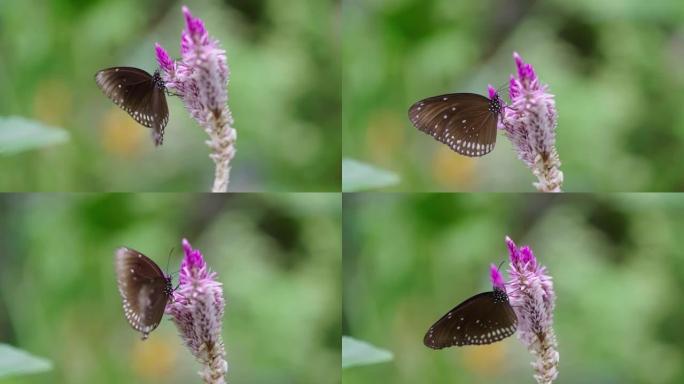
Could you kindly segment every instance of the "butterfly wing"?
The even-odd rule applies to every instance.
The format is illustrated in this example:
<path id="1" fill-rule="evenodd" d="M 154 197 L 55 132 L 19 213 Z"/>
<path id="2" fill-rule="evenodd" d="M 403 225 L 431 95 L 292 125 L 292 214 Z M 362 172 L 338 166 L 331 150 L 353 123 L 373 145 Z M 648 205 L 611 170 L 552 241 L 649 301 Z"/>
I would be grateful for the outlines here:
<path id="1" fill-rule="evenodd" d="M 481 95 L 470 93 L 458 93 L 435 96 L 418 101 L 409 108 L 409 119 L 416 128 L 432 136 L 437 140 L 447 145 L 453 150 L 460 154 L 473 157 L 482 156 L 493 150 L 496 140 L 498 112 L 493 111 L 490 107 L 491 100 Z"/>
<path id="2" fill-rule="evenodd" d="M 122 298 L 125 316 L 131 326 L 142 334 L 142 338 L 146 339 L 150 333 L 158 326 L 163 316 L 165 308 L 170 296 L 170 278 L 166 277 L 156 263 L 138 251 L 125 247 L 117 249 L 115 257 L 118 288 Z"/>
<path id="3" fill-rule="evenodd" d="M 468 299 L 454 308 L 446 314 L 429 329 L 424 338 L 424 344 L 428 347 L 434 349 L 440 349 L 452 346 L 475 345 L 490 344 L 501 340 L 513 334 L 517 328 L 517 318 L 504 291 L 496 291 L 480 293 Z"/>
<path id="4" fill-rule="evenodd" d="M 169 114 L 165 96 L 162 89 L 156 86 L 152 75 L 143 70 L 132 67 L 115 67 L 102 70 L 96 73 L 96 82 L 106 95 L 140 124 L 153 130 L 152 134 L 155 145 L 160 145 L 163 140 L 163 133 L 168 120 Z"/>
<path id="5" fill-rule="evenodd" d="M 134 110 L 133 105 L 140 101 L 140 95 L 154 86 L 153 81 L 153 77 L 145 71 L 134 67 L 114 67 L 98 71 L 95 76 L 96 83 L 109 99 L 133 116 Z"/>
<path id="6" fill-rule="evenodd" d="M 154 143 L 158 146 L 162 144 L 163 142 L 165 126 L 167 125 L 169 117 L 169 111 L 165 95 L 163 89 L 155 88 L 152 95 L 152 100 L 151 104 L 152 108 L 151 115 L 154 116 L 153 121 L 153 127 L 152 135 Z"/>

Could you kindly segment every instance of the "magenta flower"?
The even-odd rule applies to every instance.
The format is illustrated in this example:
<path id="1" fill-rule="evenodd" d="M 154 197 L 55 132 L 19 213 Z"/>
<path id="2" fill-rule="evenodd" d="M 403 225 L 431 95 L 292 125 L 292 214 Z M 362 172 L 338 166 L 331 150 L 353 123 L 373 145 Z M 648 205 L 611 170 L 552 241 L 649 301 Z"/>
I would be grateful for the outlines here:
<path id="1" fill-rule="evenodd" d="M 236 152 L 235 145 L 237 133 L 233 127 L 233 117 L 227 105 L 228 98 L 227 89 L 229 74 L 225 51 L 219 47 L 218 41 L 209 35 L 201 19 L 193 17 L 185 5 L 182 9 L 187 27 L 181 32 L 181 59 L 175 62 L 171 60 L 168 54 L 159 44 L 155 45 L 157 60 L 162 71 L 162 77 L 167 87 L 181 97 L 189 113 L 204 129 L 211 139 L 206 142 L 212 151 L 210 158 L 216 163 L 215 176 L 212 192 L 226 192 L 229 183 L 230 163 Z"/>
<path id="2" fill-rule="evenodd" d="M 497 99 L 501 100 L 497 90 L 490 84 L 489 83 L 487 88 L 488 90 L 488 95 L 491 100 Z M 505 103 L 501 102 L 501 106 L 502 105 Z"/>
<path id="3" fill-rule="evenodd" d="M 510 258 L 510 262 L 508 271 L 510 280 L 507 284 L 507 294 L 518 319 L 518 338 L 537 359 L 532 364 L 535 371 L 534 377 L 538 383 L 550 384 L 557 378 L 558 372 L 559 355 L 556 338 L 553 328 L 553 313 L 555 302 L 555 295 L 551 278 L 547 273 L 546 268 L 539 264 L 532 251 L 528 246 L 518 247 L 510 238 L 506 237 Z"/>
<path id="4" fill-rule="evenodd" d="M 222 284 L 216 280 L 217 274 L 209 270 L 200 251 L 193 249 L 187 240 L 183 239 L 182 243 L 185 255 L 179 273 L 179 287 L 173 292 L 173 301 L 167 305 L 166 311 L 176 325 L 185 344 L 198 361 L 205 366 L 199 374 L 206 383 L 216 384 L 225 383 L 225 378 L 228 368 L 225 358 L 225 349 L 221 334 L 225 302 L 223 296 Z"/>
<path id="5" fill-rule="evenodd" d="M 497 266 L 491 263 L 490 268 L 490 276 L 492 283 L 493 287 L 498 288 L 504 291 L 505 292 L 506 290 L 504 281 L 502 276 L 499 271 Z"/>
<path id="6" fill-rule="evenodd" d="M 531 65 L 524 62 L 518 54 L 513 53 L 517 68 L 517 77 L 511 75 L 509 89 L 511 105 L 504 108 L 501 127 L 514 146 L 520 159 L 530 168 L 538 180 L 534 185 L 541 192 L 561 192 L 561 187 L 563 180 L 563 174 L 559 169 L 561 164 L 555 146 L 555 131 L 557 123 L 557 114 L 555 106 L 554 96 L 548 92 L 548 86 L 541 83 Z"/>

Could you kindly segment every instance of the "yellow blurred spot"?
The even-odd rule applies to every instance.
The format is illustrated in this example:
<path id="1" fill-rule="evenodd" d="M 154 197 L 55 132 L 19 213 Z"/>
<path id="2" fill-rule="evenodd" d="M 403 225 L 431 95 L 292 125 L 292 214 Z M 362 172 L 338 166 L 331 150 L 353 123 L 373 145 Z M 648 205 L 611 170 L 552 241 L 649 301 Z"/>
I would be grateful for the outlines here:
<path id="1" fill-rule="evenodd" d="M 462 187 L 472 183 L 475 169 L 475 161 L 471 158 L 457 154 L 448 147 L 444 145 L 439 145 L 433 157 L 432 164 L 432 170 L 433 178 L 440 184 L 447 187 Z"/>
<path id="2" fill-rule="evenodd" d="M 492 344 L 472 347 L 463 348 L 463 364 L 476 375 L 483 377 L 493 377 L 501 374 L 505 364 L 505 343 L 496 343 Z"/>
<path id="3" fill-rule="evenodd" d="M 140 151 L 141 145 L 150 133 L 149 129 L 140 125 L 130 116 L 119 108 L 114 106 L 108 110 L 103 117 L 102 126 L 102 139 L 104 148 L 109 152 L 122 157 L 127 157 Z"/>
<path id="4" fill-rule="evenodd" d="M 64 123 L 67 116 L 71 115 L 72 99 L 71 89 L 60 79 L 48 79 L 50 80 L 41 81 L 36 91 L 33 103 L 34 115 L 40 121 L 50 124 L 67 128 Z"/>
<path id="5" fill-rule="evenodd" d="M 169 377 L 177 361 L 178 351 L 176 342 L 172 343 L 167 342 L 165 338 L 153 336 L 143 342 L 136 342 L 131 357 L 133 368 L 138 376 L 148 380 L 161 379 Z"/>
<path id="6" fill-rule="evenodd" d="M 400 116 L 395 112 L 383 110 L 379 110 L 369 117 L 366 133 L 366 151 L 370 156 L 373 161 L 379 164 L 391 164 L 397 161 L 397 159 L 405 149 L 405 139 L 404 134 L 405 116 Z"/>

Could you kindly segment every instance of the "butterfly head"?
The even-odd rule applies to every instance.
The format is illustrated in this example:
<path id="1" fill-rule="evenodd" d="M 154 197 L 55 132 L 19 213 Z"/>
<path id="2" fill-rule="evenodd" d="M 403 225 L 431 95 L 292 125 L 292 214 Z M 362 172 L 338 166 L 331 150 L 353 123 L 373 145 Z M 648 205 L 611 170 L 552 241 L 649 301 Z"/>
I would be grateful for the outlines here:
<path id="1" fill-rule="evenodd" d="M 502 289 L 498 287 L 495 286 L 493 290 L 494 296 L 493 294 L 494 302 L 497 303 L 501 303 L 508 302 L 509 300 L 507 293 Z"/>
<path id="2" fill-rule="evenodd" d="M 165 284 L 164 289 L 164 293 L 168 295 L 170 295 L 172 294 L 174 290 L 172 282 L 172 276 L 167 274 L 164 274 Z"/>
<path id="3" fill-rule="evenodd" d="M 489 112 L 498 115 L 500 114 L 503 107 L 503 101 L 499 95 L 498 91 L 490 85 L 488 87 L 489 101 L 490 99 L 488 108 Z"/>
<path id="4" fill-rule="evenodd" d="M 164 90 L 165 88 L 166 90 L 165 84 L 162 78 L 158 69 L 154 71 L 153 78 L 153 82 L 156 88 Z"/>

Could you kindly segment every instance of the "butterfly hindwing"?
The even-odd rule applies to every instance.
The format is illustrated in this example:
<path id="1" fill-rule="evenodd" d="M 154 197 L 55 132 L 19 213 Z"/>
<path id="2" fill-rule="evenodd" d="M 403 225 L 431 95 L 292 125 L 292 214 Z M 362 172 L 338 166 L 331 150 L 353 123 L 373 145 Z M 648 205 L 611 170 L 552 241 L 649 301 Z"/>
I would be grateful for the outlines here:
<path id="1" fill-rule="evenodd" d="M 453 150 L 460 154 L 473 157 L 482 156 L 492 151 L 496 142 L 497 122 L 500 106 L 499 100 L 491 100 L 481 95 L 470 93 L 457 93 L 436 96 L 418 101 L 409 108 L 409 119 L 416 128 L 432 136 L 437 140 L 447 145 Z"/>
<path id="2" fill-rule="evenodd" d="M 143 334 L 143 339 L 158 326 L 163 316 L 165 308 L 171 293 L 171 281 L 153 261 L 138 251 L 123 246 L 116 251 L 116 268 L 118 288 L 121 295 L 126 318 L 132 327 Z"/>
<path id="3" fill-rule="evenodd" d="M 496 288 L 494 291 L 481 293 L 468 299 L 454 308 L 446 314 L 429 329 L 424 338 L 424 344 L 433 349 L 440 349 L 452 346 L 477 345 L 488 344 L 499 341 L 513 334 L 517 328 L 517 318 L 508 300 L 506 293 Z"/>
<path id="4" fill-rule="evenodd" d="M 168 123 L 169 113 L 167 102 L 162 89 L 156 88 L 152 95 L 152 102 L 151 100 L 152 110 L 154 115 L 152 136 L 156 145 L 161 145 L 163 141 L 165 127 Z"/>
<path id="5" fill-rule="evenodd" d="M 140 95 L 144 93 L 153 86 L 153 77 L 145 71 L 134 67 L 114 67 L 98 71 L 95 76 L 96 82 L 105 94 L 108 97 L 116 104 L 130 114 L 133 109 L 131 107 L 136 101 L 140 99 Z"/>

